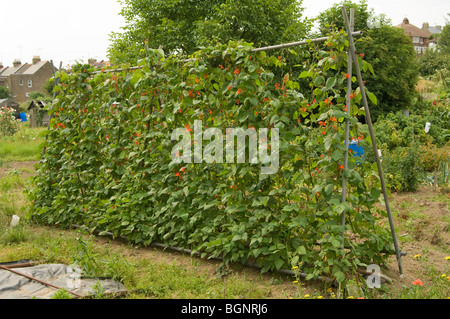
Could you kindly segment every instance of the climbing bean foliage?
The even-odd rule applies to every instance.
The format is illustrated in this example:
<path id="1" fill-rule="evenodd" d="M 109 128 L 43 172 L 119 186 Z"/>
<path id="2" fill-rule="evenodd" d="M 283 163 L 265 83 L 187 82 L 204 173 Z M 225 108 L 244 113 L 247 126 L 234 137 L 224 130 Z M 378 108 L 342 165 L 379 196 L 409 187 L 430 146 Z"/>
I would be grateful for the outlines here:
<path id="1" fill-rule="evenodd" d="M 348 168 L 344 171 L 344 122 L 349 119 L 351 138 L 362 139 L 364 127 L 356 118 L 364 112 L 359 105 L 360 92 L 352 91 L 351 114 L 347 116 L 345 102 L 347 59 L 347 44 L 345 34 L 339 33 L 331 36 L 325 44 L 306 49 L 308 63 L 298 65 L 281 76 L 276 76 L 285 65 L 283 56 L 272 55 L 268 52 L 251 52 L 251 45 L 242 42 L 202 49 L 186 61 L 173 56 L 165 58 L 162 50 L 148 50 L 147 57 L 139 62 L 140 69 L 97 73 L 88 65 L 76 65 L 70 73 L 60 72 L 55 75 L 59 82 L 55 89 L 57 95 L 51 108 L 52 117 L 44 154 L 37 166 L 37 174 L 29 190 L 32 203 L 30 214 L 35 221 L 59 226 L 84 225 L 92 231 L 110 232 L 117 236 L 125 236 L 136 244 L 148 245 L 153 242 L 191 249 L 205 257 L 217 256 L 223 258 L 223 263 L 254 261 L 266 271 L 297 266 L 311 278 L 324 275 L 343 283 L 347 273 L 367 263 L 383 263 L 392 252 L 392 241 L 383 222 L 384 212 L 374 207 L 380 196 L 379 180 L 374 166 L 350 154 Z M 192 130 L 195 120 L 202 120 L 203 129 L 216 126 L 225 134 L 227 128 L 278 129 L 280 137 L 279 148 L 279 170 L 273 174 L 261 174 L 262 163 L 189 163 L 172 161 L 171 152 L 174 145 L 170 134 L 177 128 L 185 128 L 192 136 L 192 145 L 196 143 Z M 342 201 L 342 177 L 348 180 L 347 199 Z M 346 219 L 344 228 L 340 225 L 343 212 Z M 366 62 L 360 60 L 363 71 L 368 69 Z M 203 141 L 203 148 L 207 147 L 208 141 Z"/>

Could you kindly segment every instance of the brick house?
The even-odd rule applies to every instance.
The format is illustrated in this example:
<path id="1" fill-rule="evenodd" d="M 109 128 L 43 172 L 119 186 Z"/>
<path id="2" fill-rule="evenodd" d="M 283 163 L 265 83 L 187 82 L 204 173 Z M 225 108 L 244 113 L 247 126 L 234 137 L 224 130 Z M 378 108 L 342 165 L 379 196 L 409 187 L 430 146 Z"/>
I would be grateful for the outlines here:
<path id="1" fill-rule="evenodd" d="M 27 63 L 23 64 L 16 59 L 13 63 L 13 67 L 8 67 L 0 69 L 0 86 L 6 86 L 10 91 L 11 98 L 20 103 L 27 101 L 29 93 L 37 91 L 45 93 L 43 87 L 47 80 L 53 76 L 54 68 L 49 61 L 41 61 L 40 56 L 34 56 L 31 64 Z"/>
<path id="2" fill-rule="evenodd" d="M 418 55 L 419 55 L 423 54 L 428 47 L 429 45 L 429 38 L 432 34 L 427 30 L 421 29 L 409 23 L 409 21 L 406 17 L 401 24 L 397 25 L 398 28 L 402 28 L 406 34 L 410 37 L 413 43 L 414 48 Z"/>

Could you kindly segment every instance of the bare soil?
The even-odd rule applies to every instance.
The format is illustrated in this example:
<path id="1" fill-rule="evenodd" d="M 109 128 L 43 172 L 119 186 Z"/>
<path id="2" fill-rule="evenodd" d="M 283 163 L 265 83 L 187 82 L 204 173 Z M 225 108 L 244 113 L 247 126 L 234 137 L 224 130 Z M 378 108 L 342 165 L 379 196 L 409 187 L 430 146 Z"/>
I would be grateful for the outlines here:
<path id="1" fill-rule="evenodd" d="M 0 167 L 0 178 L 2 178 L 8 174 L 13 170 L 15 169 L 21 171 L 24 178 L 27 178 L 32 176 L 36 174 L 35 173 L 34 165 L 38 162 L 34 161 L 25 161 L 21 162 L 9 162 L 3 163 Z"/>
<path id="2" fill-rule="evenodd" d="M 398 262 L 396 256 L 391 256 L 389 261 L 388 268 L 382 272 L 392 279 L 396 288 L 401 289 L 402 285 L 409 285 L 417 279 L 421 279 L 425 286 L 427 284 L 426 279 L 430 267 L 432 267 L 440 273 L 448 275 L 450 261 L 449 263 L 445 258 L 450 255 L 449 214 L 450 193 L 441 192 L 441 189 L 434 190 L 432 186 L 422 186 L 415 192 L 394 193 L 390 200 L 391 209 L 394 215 L 394 222 L 397 230 L 396 234 L 398 239 L 400 250 L 407 254 L 401 258 L 401 262 L 403 270 L 403 276 L 400 275 Z"/>

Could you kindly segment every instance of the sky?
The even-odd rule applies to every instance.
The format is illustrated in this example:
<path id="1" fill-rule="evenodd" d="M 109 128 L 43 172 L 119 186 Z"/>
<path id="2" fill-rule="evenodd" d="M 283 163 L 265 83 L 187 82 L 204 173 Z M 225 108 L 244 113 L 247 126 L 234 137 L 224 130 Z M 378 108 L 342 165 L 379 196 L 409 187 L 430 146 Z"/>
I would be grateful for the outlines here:
<path id="1" fill-rule="evenodd" d="M 43 60 L 52 60 L 57 68 L 61 61 L 64 67 L 78 61 L 85 61 L 89 58 L 94 58 L 99 61 L 108 60 L 107 52 L 111 32 L 121 32 L 121 27 L 125 25 L 123 17 L 119 15 L 121 4 L 116 0 L 79 0 L 75 1 L 47 0 L 0 0 L 0 19 L 2 27 L 0 29 L 0 61 L 5 66 L 12 66 L 12 62 L 17 58 L 23 63 L 31 63 L 32 57 L 38 55 Z M 391 20 L 393 25 L 400 24 L 406 16 L 412 24 L 421 27 L 423 22 L 427 22 L 432 26 L 439 25 L 444 26 L 450 12 L 450 0 L 367 0 L 368 6 L 374 9 L 376 14 L 385 13 Z M 303 0 L 304 15 L 311 18 L 315 17 L 321 12 L 341 0 Z"/>

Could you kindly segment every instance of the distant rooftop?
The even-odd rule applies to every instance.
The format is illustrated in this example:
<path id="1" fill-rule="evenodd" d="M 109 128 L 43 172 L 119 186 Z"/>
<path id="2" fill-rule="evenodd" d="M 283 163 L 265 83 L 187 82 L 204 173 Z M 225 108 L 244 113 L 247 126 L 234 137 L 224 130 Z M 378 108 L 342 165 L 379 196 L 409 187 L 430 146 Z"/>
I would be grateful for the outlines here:
<path id="1" fill-rule="evenodd" d="M 47 61 L 40 61 L 33 64 L 31 65 L 26 69 L 21 73 L 23 74 L 33 74 L 37 71 L 43 66 L 45 65 Z"/>
<path id="2" fill-rule="evenodd" d="M 32 61 L 34 62 L 32 64 L 28 63 L 22 64 L 19 60 L 15 60 L 13 63 L 13 67 L 7 67 L 0 69 L 0 76 L 2 77 L 6 77 L 10 75 L 17 74 L 22 74 L 31 75 L 37 72 L 41 67 L 45 65 L 48 61 L 41 61 L 39 56 L 34 56 Z"/>
<path id="3" fill-rule="evenodd" d="M 428 38 L 431 34 L 429 31 L 426 31 L 419 28 L 409 23 L 409 20 L 406 18 L 404 18 L 403 22 L 400 24 L 396 26 L 403 29 L 404 29 L 405 33 L 409 35 L 409 36 L 416 37 Z"/>

